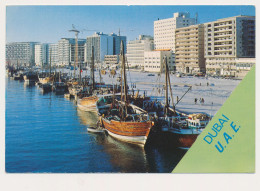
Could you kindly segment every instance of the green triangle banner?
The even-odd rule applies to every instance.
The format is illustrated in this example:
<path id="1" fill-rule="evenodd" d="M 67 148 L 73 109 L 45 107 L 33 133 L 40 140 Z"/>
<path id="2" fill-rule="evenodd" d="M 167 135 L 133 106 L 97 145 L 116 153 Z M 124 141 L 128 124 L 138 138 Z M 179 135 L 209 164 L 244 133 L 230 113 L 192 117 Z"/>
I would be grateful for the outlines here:
<path id="1" fill-rule="evenodd" d="M 201 134 L 173 171 L 173 173 L 251 173 L 255 172 L 255 65 L 239 84 L 226 101 Z"/>

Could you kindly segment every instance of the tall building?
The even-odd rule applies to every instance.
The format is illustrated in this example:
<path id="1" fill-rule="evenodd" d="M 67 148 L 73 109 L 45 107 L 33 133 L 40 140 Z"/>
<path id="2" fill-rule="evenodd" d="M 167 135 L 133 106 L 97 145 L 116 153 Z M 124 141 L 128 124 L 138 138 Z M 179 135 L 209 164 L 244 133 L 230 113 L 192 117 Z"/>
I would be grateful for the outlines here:
<path id="1" fill-rule="evenodd" d="M 43 44 L 41 43 L 39 44 L 35 44 L 35 64 L 36 66 L 40 66 L 47 65 L 48 63 L 49 55 L 48 53 L 49 49 L 48 44 L 44 43 Z"/>
<path id="2" fill-rule="evenodd" d="M 223 75 L 236 76 L 237 71 L 236 62 L 237 58 L 255 58 L 255 16 L 236 16 L 234 17 L 226 18 L 217 20 L 213 22 L 205 23 L 205 49 L 206 67 L 206 71 L 208 74 Z"/>
<path id="3" fill-rule="evenodd" d="M 108 35 L 109 34 L 105 34 L 98 32 L 97 32 L 92 35 L 93 36 L 87 37 L 86 45 L 85 60 L 87 62 L 91 62 L 92 46 L 94 47 L 94 57 L 95 61 L 100 63 L 104 61 L 105 57 L 105 55 L 116 55 L 120 54 L 120 44 L 122 40 L 124 44 L 126 47 L 126 36 L 117 36 L 116 34 L 112 33 Z M 127 51 L 125 50 L 124 50 L 125 52 Z"/>
<path id="4" fill-rule="evenodd" d="M 144 68 L 144 52 L 147 51 L 152 51 L 154 48 L 154 44 L 153 37 L 148 35 L 139 35 L 139 38 L 135 40 L 131 41 L 128 42 L 127 47 L 127 60 L 129 67 L 133 67 Z"/>
<path id="5" fill-rule="evenodd" d="M 155 49 L 169 49 L 173 50 L 174 53 L 175 51 L 175 29 L 192 25 L 196 24 L 195 23 L 195 18 L 190 18 L 190 14 L 189 13 L 185 13 L 177 12 L 178 13 L 174 13 L 172 18 L 165 19 L 154 21 L 154 39 Z"/>
<path id="6" fill-rule="evenodd" d="M 113 37 L 99 32 L 95 32 L 92 36 L 88 37 L 87 36 L 86 47 L 86 56 L 85 61 L 89 63 L 91 61 L 92 47 L 93 45 L 94 49 L 94 60 L 99 63 L 103 61 L 104 61 L 105 55 L 113 55 Z"/>
<path id="7" fill-rule="evenodd" d="M 173 51 L 170 49 L 163 49 L 161 50 L 145 51 L 144 56 L 144 71 L 151 72 L 155 72 L 162 73 L 164 70 L 163 58 L 166 56 L 169 69 L 169 71 L 174 71 L 175 69 L 175 59 Z"/>
<path id="8" fill-rule="evenodd" d="M 69 65 L 74 64 L 75 56 L 75 38 L 62 38 L 58 43 L 58 49 L 59 65 Z M 78 39 L 78 60 L 79 62 L 83 62 L 84 60 L 84 49 L 86 41 L 85 39 Z"/>
<path id="9" fill-rule="evenodd" d="M 55 65 L 59 66 L 59 60 L 58 49 L 59 51 L 58 46 L 58 44 L 56 43 L 54 44 L 49 44 L 48 55 L 49 55 L 48 58 L 48 64 Z"/>
<path id="10" fill-rule="evenodd" d="M 121 47 L 121 42 L 122 40 L 125 48 L 124 51 L 125 55 L 126 53 L 126 47 L 127 37 L 125 36 L 115 35 L 117 34 L 112 33 L 109 35 L 113 37 L 113 55 L 119 55 L 120 53 L 120 47 L 121 49 L 120 45 Z"/>
<path id="11" fill-rule="evenodd" d="M 7 43 L 6 46 L 6 60 L 7 64 L 14 65 L 15 65 L 18 63 L 23 66 L 31 66 L 35 65 L 35 44 L 37 44 L 37 42 L 14 42 L 10 43 Z"/>
<path id="12" fill-rule="evenodd" d="M 176 43 L 175 46 L 175 58 L 176 70 L 182 73 L 187 73 L 192 74 L 200 72 L 205 72 L 205 68 L 204 47 L 204 28 L 203 24 L 198 24 L 200 25 L 193 25 L 186 27 L 176 29 L 175 38 Z"/>

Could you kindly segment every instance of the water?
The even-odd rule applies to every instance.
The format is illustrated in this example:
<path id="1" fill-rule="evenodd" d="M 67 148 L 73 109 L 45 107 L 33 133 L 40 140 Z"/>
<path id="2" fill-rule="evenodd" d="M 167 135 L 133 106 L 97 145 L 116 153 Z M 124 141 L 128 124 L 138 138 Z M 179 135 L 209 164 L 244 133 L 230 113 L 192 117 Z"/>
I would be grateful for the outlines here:
<path id="1" fill-rule="evenodd" d="M 186 152 L 180 149 L 170 149 L 153 146 L 143 148 L 116 140 L 105 134 L 92 134 L 87 132 L 87 127 L 96 124 L 97 116 L 92 113 L 84 112 L 78 110 L 74 102 L 66 99 L 61 95 L 56 95 L 52 93 L 44 94 L 35 86 L 29 86 L 22 82 L 6 79 L 6 135 L 5 139 L 6 145 L 5 159 L 6 163 L 6 172 L 12 173 L 35 172 L 69 173 L 92 172 L 125 172 L 129 173 L 136 172 L 171 172 Z"/>

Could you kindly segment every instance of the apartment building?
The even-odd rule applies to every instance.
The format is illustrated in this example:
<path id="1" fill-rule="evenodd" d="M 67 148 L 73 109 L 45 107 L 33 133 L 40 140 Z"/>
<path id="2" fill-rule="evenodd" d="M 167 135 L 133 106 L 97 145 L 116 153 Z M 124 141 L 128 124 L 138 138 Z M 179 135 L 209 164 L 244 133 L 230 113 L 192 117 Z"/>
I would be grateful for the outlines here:
<path id="1" fill-rule="evenodd" d="M 148 35 L 139 35 L 139 38 L 135 40 L 131 41 L 128 42 L 127 47 L 127 60 L 129 67 L 133 68 L 135 67 L 143 69 L 144 67 L 144 52 L 147 51 L 152 51 L 154 48 L 154 44 L 153 37 Z"/>
<path id="2" fill-rule="evenodd" d="M 207 74 L 220 75 L 237 76 L 237 66 L 236 66 L 238 58 L 255 58 L 255 16 L 236 16 L 234 17 L 226 18 L 204 24 L 205 36 L 205 50 L 206 66 L 206 70 Z"/>
<path id="3" fill-rule="evenodd" d="M 12 42 L 6 44 L 6 63 L 9 65 L 17 65 L 18 62 L 20 66 L 31 66 L 35 65 L 35 44 L 38 44 L 38 42 Z"/>
<path id="4" fill-rule="evenodd" d="M 193 25 L 186 27 L 176 29 L 175 34 L 175 58 L 176 70 L 179 72 L 188 74 L 192 74 L 200 72 L 205 72 L 205 68 L 204 47 L 204 27 L 203 23 L 198 25 Z"/>
<path id="5" fill-rule="evenodd" d="M 196 19 L 194 18 L 190 18 L 190 14 L 188 13 L 176 12 L 178 13 L 174 13 L 172 18 L 170 18 L 154 21 L 154 41 L 155 49 L 169 49 L 173 50 L 174 53 L 175 51 L 175 30 L 178 28 L 185 27 L 196 24 Z"/>

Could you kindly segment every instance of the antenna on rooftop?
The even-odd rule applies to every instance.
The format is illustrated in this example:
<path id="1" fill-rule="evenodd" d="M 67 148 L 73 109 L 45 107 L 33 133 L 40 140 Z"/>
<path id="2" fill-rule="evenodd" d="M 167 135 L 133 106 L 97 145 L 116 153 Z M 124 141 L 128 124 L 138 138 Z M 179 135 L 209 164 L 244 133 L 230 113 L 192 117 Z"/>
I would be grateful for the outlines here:
<path id="1" fill-rule="evenodd" d="M 195 18 L 195 24 L 198 24 L 198 13 L 196 11 Z"/>

